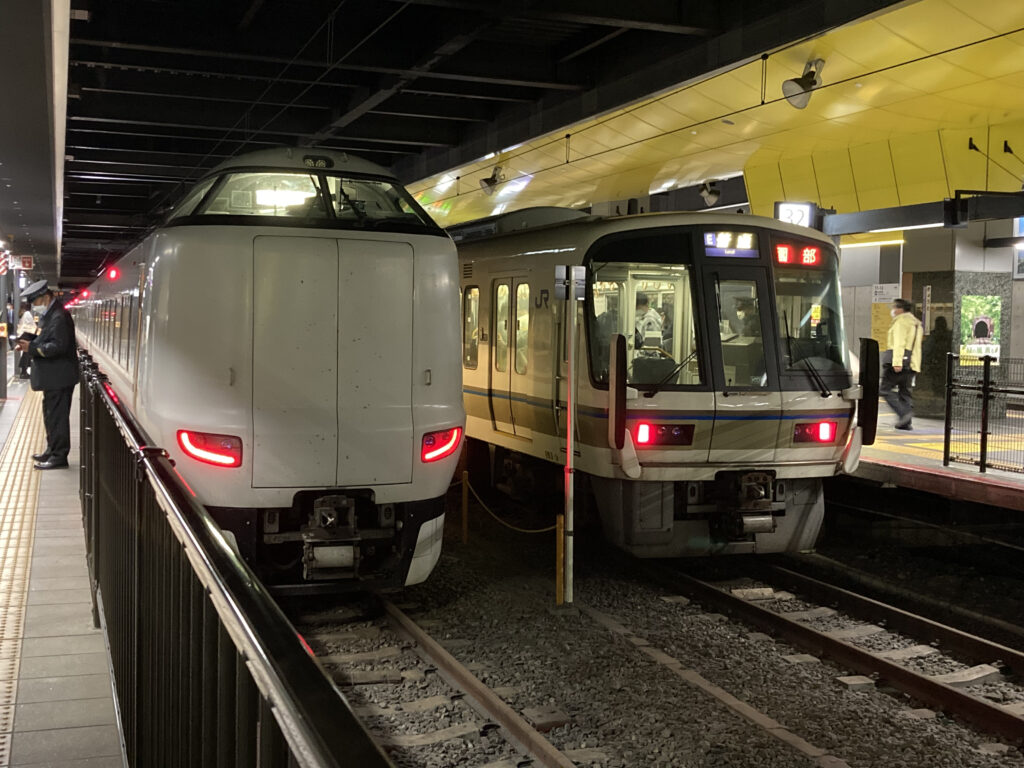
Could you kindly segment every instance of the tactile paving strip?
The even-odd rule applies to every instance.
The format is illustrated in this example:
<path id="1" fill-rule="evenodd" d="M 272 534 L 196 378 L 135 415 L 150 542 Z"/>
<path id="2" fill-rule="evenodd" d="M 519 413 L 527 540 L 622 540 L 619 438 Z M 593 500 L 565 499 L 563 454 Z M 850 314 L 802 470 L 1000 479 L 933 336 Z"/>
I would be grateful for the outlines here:
<path id="1" fill-rule="evenodd" d="M 0 767 L 8 766 L 9 762 L 23 627 L 33 544 L 40 475 L 33 467 L 31 455 L 42 450 L 45 444 L 40 392 L 28 392 L 23 400 L 0 457 Z"/>

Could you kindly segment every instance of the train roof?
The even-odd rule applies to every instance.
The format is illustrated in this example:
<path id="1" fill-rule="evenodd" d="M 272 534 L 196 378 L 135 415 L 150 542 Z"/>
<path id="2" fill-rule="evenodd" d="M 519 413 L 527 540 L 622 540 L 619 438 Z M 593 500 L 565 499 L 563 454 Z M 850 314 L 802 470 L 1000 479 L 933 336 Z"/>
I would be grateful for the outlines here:
<path id="1" fill-rule="evenodd" d="M 254 167 L 293 170 L 318 170 L 355 173 L 395 178 L 394 174 L 384 167 L 345 152 L 313 147 L 282 147 L 256 151 L 233 157 L 219 164 L 209 172 L 206 176 L 216 175 L 235 168 L 250 168 Z"/>
<path id="2" fill-rule="evenodd" d="M 831 239 L 821 231 L 787 223 L 773 218 L 754 215 L 720 212 L 662 212 L 615 216 L 590 215 L 574 209 L 554 207 L 538 207 L 524 209 L 471 221 L 449 227 L 448 231 L 456 242 L 465 245 L 504 236 L 527 235 L 534 231 L 588 228 L 600 231 L 597 236 L 619 231 L 679 225 L 696 225 L 721 226 L 741 221 L 747 226 L 757 226 L 832 243 Z"/>

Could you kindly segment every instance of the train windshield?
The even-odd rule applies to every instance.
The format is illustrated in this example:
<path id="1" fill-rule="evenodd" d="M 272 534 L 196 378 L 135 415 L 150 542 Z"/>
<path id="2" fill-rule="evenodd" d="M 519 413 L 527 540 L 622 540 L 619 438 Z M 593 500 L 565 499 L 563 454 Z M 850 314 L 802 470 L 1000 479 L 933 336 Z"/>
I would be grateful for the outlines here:
<path id="1" fill-rule="evenodd" d="M 785 372 L 809 371 L 808 365 L 821 374 L 846 372 L 848 356 L 842 318 L 838 277 L 834 270 L 810 269 L 800 266 L 776 266 L 774 279 L 780 331 L 779 335 L 780 355 Z"/>
<path id="2" fill-rule="evenodd" d="M 694 326 L 693 275 L 690 265 L 616 262 L 596 262 L 588 272 L 590 301 L 589 330 L 589 350 L 592 375 L 596 382 L 607 383 L 609 379 L 609 343 L 612 334 L 621 333 L 627 338 L 627 380 L 630 386 L 667 388 L 700 385 L 703 381 Z"/>
<path id="3" fill-rule="evenodd" d="M 318 172 L 269 170 L 255 171 L 226 172 L 213 183 L 206 181 L 190 194 L 172 215 L 169 223 L 192 222 L 209 217 L 223 223 L 232 223 L 240 216 L 245 223 L 255 223 L 254 218 L 264 219 L 260 223 L 289 226 L 312 226 L 348 229 L 439 233 L 439 228 L 400 185 L 387 180 L 349 177 Z"/>

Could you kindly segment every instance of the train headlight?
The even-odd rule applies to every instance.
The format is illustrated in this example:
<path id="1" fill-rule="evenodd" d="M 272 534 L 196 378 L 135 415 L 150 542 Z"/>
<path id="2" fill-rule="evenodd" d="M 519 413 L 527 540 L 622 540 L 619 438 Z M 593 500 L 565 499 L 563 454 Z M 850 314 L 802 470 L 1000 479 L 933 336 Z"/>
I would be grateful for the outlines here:
<path id="1" fill-rule="evenodd" d="M 794 431 L 794 443 L 814 442 L 821 443 L 834 443 L 838 429 L 838 423 L 833 421 L 823 421 L 823 422 L 796 424 Z"/>
<path id="2" fill-rule="evenodd" d="M 447 457 L 455 453 L 459 446 L 463 430 L 460 426 L 424 434 L 421 446 L 421 460 L 426 463 L 437 461 Z"/>
<path id="3" fill-rule="evenodd" d="M 241 438 L 229 435 L 205 433 L 188 430 L 177 430 L 177 441 L 182 450 L 190 457 L 201 462 L 228 468 L 235 468 L 241 466 L 242 460 L 242 442 Z"/>

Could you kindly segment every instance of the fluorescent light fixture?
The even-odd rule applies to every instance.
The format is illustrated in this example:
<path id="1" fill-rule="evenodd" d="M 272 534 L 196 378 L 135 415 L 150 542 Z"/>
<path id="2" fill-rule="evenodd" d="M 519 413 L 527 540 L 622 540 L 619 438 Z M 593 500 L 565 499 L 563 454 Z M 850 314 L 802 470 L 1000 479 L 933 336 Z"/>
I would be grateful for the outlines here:
<path id="1" fill-rule="evenodd" d="M 315 191 L 287 190 L 271 189 L 256 189 L 256 205 L 262 207 L 273 207 L 278 208 L 299 205 L 317 194 Z"/>
<path id="2" fill-rule="evenodd" d="M 943 222 L 934 223 L 879 229 L 868 230 L 872 233 L 880 233 L 900 231 L 905 231 L 921 229 L 940 228 L 944 226 Z"/>
<path id="3" fill-rule="evenodd" d="M 443 194 L 455 184 L 456 177 L 450 174 L 445 174 L 434 187 L 434 191 L 439 195 Z"/>
<path id="4" fill-rule="evenodd" d="M 533 177 L 528 175 L 511 180 L 505 183 L 497 193 L 497 197 L 511 197 L 518 193 L 529 184 Z"/>
<path id="5" fill-rule="evenodd" d="M 888 240 L 868 242 L 845 244 L 840 245 L 840 249 L 851 249 L 877 246 L 902 244 L 906 241 L 902 239 L 894 239 L 892 240 Z"/>

